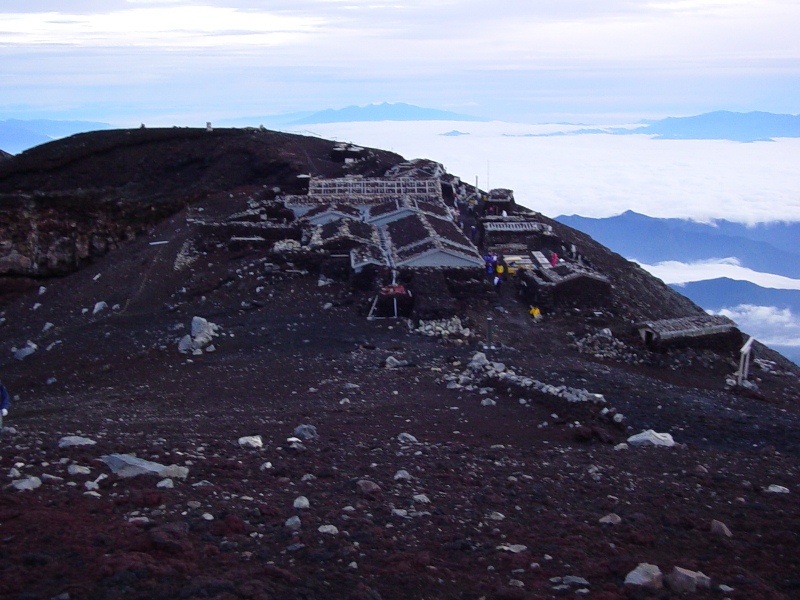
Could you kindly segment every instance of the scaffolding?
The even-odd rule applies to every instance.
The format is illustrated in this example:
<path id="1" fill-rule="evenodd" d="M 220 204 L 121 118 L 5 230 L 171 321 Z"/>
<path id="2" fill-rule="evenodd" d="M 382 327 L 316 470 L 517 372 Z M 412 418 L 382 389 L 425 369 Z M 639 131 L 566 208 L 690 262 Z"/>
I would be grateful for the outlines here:
<path id="1" fill-rule="evenodd" d="M 333 197 L 345 196 L 343 197 L 358 196 L 387 197 L 409 195 L 416 195 L 442 200 L 441 184 L 438 179 L 422 179 L 402 178 L 391 180 L 375 178 L 356 179 L 344 178 L 335 179 L 312 179 L 309 184 L 309 196 Z"/>

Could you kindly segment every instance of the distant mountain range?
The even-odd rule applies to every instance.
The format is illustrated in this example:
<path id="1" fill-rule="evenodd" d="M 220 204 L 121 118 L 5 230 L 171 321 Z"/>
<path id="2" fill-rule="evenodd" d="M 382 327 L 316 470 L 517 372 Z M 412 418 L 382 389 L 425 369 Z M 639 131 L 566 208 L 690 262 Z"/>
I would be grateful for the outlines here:
<path id="1" fill-rule="evenodd" d="M 721 139 L 745 142 L 762 141 L 780 137 L 800 137 L 800 115 L 778 114 L 763 112 L 740 113 L 725 111 L 717 111 L 696 116 L 684 117 L 671 117 L 654 121 L 645 121 L 645 126 L 634 129 L 620 131 L 616 133 L 638 133 L 653 134 L 660 139 Z"/>
<path id="2" fill-rule="evenodd" d="M 680 219 L 658 219 L 628 211 L 618 216 L 598 219 L 578 216 L 558 216 L 558 221 L 587 233 L 597 240 L 622 255 L 649 264 L 670 260 L 690 262 L 731 257 L 736 257 L 741 265 L 757 271 L 777 274 L 800 279 L 800 223 L 787 223 L 777 222 L 749 227 L 743 224 L 726 221 L 717 221 L 713 224 L 706 224 Z"/>
<path id="3" fill-rule="evenodd" d="M 314 113 L 290 123 L 294 125 L 343 122 L 380 121 L 426 121 L 435 120 L 458 121 L 483 121 L 483 119 L 471 116 L 448 111 L 421 107 L 403 103 L 383 103 L 364 106 L 351 106 L 340 109 L 329 109 Z"/>
<path id="4" fill-rule="evenodd" d="M 320 111 L 295 112 L 273 115 L 252 116 L 218 120 L 213 124 L 225 127 L 240 127 L 264 125 L 269 128 L 278 128 L 288 126 L 306 125 L 347 122 L 410 121 L 431 121 L 435 120 L 479 122 L 485 120 L 477 117 L 444 110 L 423 107 L 402 103 L 385 103 L 360 106 L 350 106 L 338 109 L 328 109 Z"/>
<path id="5" fill-rule="evenodd" d="M 568 129 L 544 133 L 526 134 L 518 137 L 551 137 L 602 134 L 624 135 L 641 134 L 651 135 L 657 139 L 680 139 L 684 140 L 703 139 L 728 140 L 742 142 L 771 141 L 775 138 L 793 138 L 800 137 L 800 115 L 780 114 L 761 112 L 740 113 L 725 111 L 716 111 L 695 116 L 683 117 L 669 117 L 659 120 L 643 120 L 638 127 L 605 127 L 589 126 L 578 129 Z"/>
<path id="6" fill-rule="evenodd" d="M 32 120 L 12 120 L 0 121 L 0 149 L 11 154 L 16 154 L 34 146 L 77 133 L 112 128 L 108 123 L 84 121 Z"/>
<path id="7" fill-rule="evenodd" d="M 792 290 L 764 288 L 750 282 L 723 278 L 693 282 L 681 285 L 671 285 L 675 290 L 688 297 L 707 310 L 717 311 L 728 307 L 749 304 L 759 306 L 769 306 L 781 309 L 789 309 L 795 314 L 800 315 L 800 290 Z"/>

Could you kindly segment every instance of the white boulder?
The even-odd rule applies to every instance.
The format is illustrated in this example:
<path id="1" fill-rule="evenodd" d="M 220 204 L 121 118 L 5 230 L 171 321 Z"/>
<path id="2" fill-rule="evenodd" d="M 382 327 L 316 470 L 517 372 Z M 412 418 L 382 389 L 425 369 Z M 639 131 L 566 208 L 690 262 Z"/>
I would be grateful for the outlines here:
<path id="1" fill-rule="evenodd" d="M 640 563 L 635 569 L 627 574 L 624 583 L 630 585 L 652 589 L 661 589 L 663 586 L 663 576 L 658 566 L 646 563 Z"/>
<path id="2" fill-rule="evenodd" d="M 667 433 L 658 433 L 651 429 L 632 436 L 627 439 L 627 443 L 633 446 L 649 446 L 672 447 L 676 445 L 671 435 Z"/>
<path id="3" fill-rule="evenodd" d="M 38 477 L 30 476 L 23 479 L 14 480 L 11 485 L 19 491 L 30 491 L 34 490 L 38 488 L 42 485 L 42 481 Z"/>
<path id="4" fill-rule="evenodd" d="M 114 473 L 121 477 L 126 478 L 142 475 L 154 475 L 162 477 L 179 477 L 185 479 L 188 475 L 188 468 L 175 465 L 167 466 L 155 462 L 142 459 L 130 454 L 120 454 L 116 453 L 99 457 L 111 470 Z"/>
<path id="5" fill-rule="evenodd" d="M 60 439 L 58 445 L 59 448 L 63 448 L 79 446 L 95 445 L 96 441 L 85 437 L 79 436 L 65 436 Z"/>
<path id="6" fill-rule="evenodd" d="M 775 484 L 771 484 L 765 491 L 771 493 L 782 493 L 787 494 L 791 491 L 786 487 Z"/>
<path id="7" fill-rule="evenodd" d="M 27 341 L 26 345 L 21 348 L 12 348 L 13 355 L 16 360 L 22 360 L 28 356 L 32 355 L 39 348 L 36 344 L 30 341 Z"/>
<path id="8" fill-rule="evenodd" d="M 244 436 L 239 438 L 238 441 L 239 446 L 247 448 L 263 448 L 263 441 L 261 435 L 256 435 L 254 436 Z"/>

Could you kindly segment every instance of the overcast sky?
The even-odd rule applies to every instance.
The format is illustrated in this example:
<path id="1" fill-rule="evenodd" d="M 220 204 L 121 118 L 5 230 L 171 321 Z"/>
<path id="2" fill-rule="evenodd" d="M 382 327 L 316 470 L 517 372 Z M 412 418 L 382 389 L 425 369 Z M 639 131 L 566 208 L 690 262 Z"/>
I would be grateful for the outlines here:
<path id="1" fill-rule="evenodd" d="M 0 118 L 84 118 L 128 124 L 144 120 L 183 123 L 231 117 L 323 109 L 385 101 L 404 102 L 496 119 L 531 122 L 616 116 L 620 118 L 694 114 L 719 109 L 800 113 L 800 3 L 795 0 L 502 0 L 266 0 L 4 0 L 0 6 Z"/>

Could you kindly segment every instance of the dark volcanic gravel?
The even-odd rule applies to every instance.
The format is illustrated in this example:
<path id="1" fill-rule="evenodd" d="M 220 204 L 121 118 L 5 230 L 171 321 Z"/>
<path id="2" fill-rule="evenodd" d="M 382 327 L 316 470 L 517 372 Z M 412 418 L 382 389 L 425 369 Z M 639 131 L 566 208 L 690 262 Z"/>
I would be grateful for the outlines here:
<path id="1" fill-rule="evenodd" d="M 800 597 L 800 389 L 796 372 L 753 370 L 757 391 L 726 389 L 725 378 L 737 369 L 734 356 L 688 350 L 655 356 L 638 347 L 619 311 L 554 313 L 535 324 L 508 287 L 502 296 L 481 292 L 457 304 L 457 313 L 475 334 L 462 344 L 412 332 L 404 320 L 365 320 L 370 295 L 340 281 L 320 286 L 319 275 L 261 249 L 198 248 L 197 233 L 182 211 L 144 235 L 69 276 L 39 282 L 2 297 L 0 376 L 15 398 L 0 445 L 0 597 L 12 599 L 275 599 L 350 598 L 366 600 L 420 598 L 710 598 L 787 599 Z M 513 386 L 498 377 L 474 381 L 476 389 L 454 386 L 478 351 L 521 376 L 604 395 L 605 404 L 574 402 Z M 656 564 L 666 576 L 675 566 L 707 574 L 712 588 L 681 595 L 668 587 L 653 592 L 624 585 L 625 576 L 640 563 Z M 189 469 L 186 478 L 145 475 L 128 478 L 113 473 L 100 458 L 115 452 Z M 608 326 L 639 360 L 605 359 L 578 351 L 574 340 Z M 179 353 L 178 345 L 196 315 L 219 326 L 218 334 L 198 355 Z M 617 444 L 648 428 L 674 436 L 675 448 L 617 448 Z M 288 440 L 300 425 L 314 425 L 318 436 L 298 443 Z M 39 488 L 20 492 L 9 484 L 29 476 L 42 480 Z M 59 448 L 63 436 L 85 436 L 96 444 Z M 30 339 L 39 349 L 21 361 L 11 355 Z M 243 447 L 239 438 L 261 435 L 263 448 Z M 492 316 L 494 349 L 485 349 L 487 316 Z M 711 530 L 715 519 L 731 530 L 730 538 Z M 616 526 L 599 522 L 612 512 L 621 518 Z M 308 499 L 308 509 L 293 506 L 300 495 Z M 385 368 L 389 356 L 406 366 Z M 767 491 L 770 485 L 784 486 L 789 493 Z M 92 314 L 100 300 L 109 308 Z M 286 526 L 297 515 L 300 528 Z"/>

